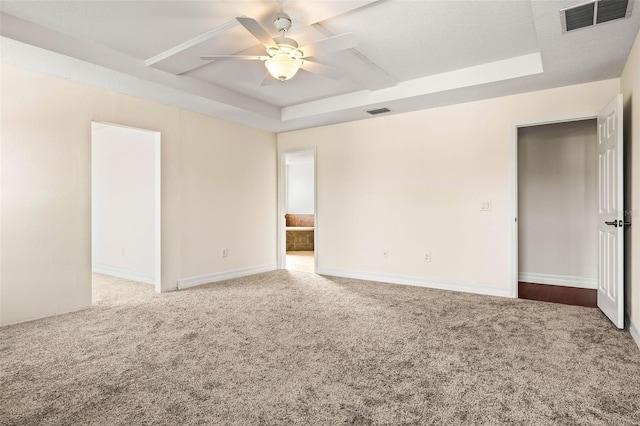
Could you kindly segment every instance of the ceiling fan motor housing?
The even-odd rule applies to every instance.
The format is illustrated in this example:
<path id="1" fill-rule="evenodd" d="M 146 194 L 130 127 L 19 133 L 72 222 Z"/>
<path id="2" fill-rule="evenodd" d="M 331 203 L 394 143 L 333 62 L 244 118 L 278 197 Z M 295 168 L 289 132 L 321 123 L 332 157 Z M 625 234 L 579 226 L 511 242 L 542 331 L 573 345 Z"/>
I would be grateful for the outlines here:
<path id="1" fill-rule="evenodd" d="M 280 14 L 273 20 L 275 28 L 279 32 L 285 32 L 289 30 L 291 26 L 292 22 L 289 16 L 285 14 Z"/>
<path id="2" fill-rule="evenodd" d="M 298 44 L 295 40 L 285 37 L 277 37 L 273 39 L 276 43 L 278 47 L 271 47 L 267 48 L 267 53 L 272 57 L 278 54 L 285 54 L 293 58 L 300 58 L 303 56 L 303 52 L 298 49 Z"/>

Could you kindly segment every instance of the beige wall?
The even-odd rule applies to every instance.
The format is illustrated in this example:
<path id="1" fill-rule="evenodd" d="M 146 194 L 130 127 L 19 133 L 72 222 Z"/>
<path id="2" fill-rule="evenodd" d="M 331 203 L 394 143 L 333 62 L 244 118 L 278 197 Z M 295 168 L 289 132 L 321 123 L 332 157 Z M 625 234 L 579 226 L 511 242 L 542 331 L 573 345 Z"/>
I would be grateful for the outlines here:
<path id="1" fill-rule="evenodd" d="M 625 122 L 624 129 L 627 161 L 624 166 L 629 169 L 626 182 L 627 186 L 627 199 L 631 201 L 625 208 L 631 211 L 630 221 L 634 224 L 626 230 L 626 239 L 631 242 L 626 245 L 627 253 L 627 311 L 630 317 L 632 325 L 636 332 L 640 331 L 640 33 L 634 44 L 620 80 L 621 91 L 624 96 Z"/>
<path id="2" fill-rule="evenodd" d="M 393 281 L 444 283 L 453 288 L 483 288 L 483 292 L 510 295 L 512 266 L 512 137 L 515 123 L 586 112 L 596 113 L 619 92 L 619 79 L 604 81 L 506 97 L 287 133 L 278 135 L 278 150 L 284 150 L 317 145 L 318 258 L 320 271 L 342 274 L 377 276 Z M 480 201 L 492 201 L 492 211 L 480 211 Z M 426 263 L 423 258 L 426 252 L 432 253 L 432 263 Z M 383 258 L 384 249 L 389 251 L 388 259 Z"/>
<path id="3" fill-rule="evenodd" d="M 275 135 L 230 122 L 221 127 L 219 121 L 200 115 L 181 111 L 181 135 L 191 143 L 183 144 L 182 155 L 181 204 L 183 208 L 183 222 L 181 263 L 182 267 L 181 278 L 191 278 L 210 274 L 217 271 L 233 271 L 251 267 L 276 266 L 276 216 L 277 196 Z M 222 248 L 228 248 L 228 257 L 223 259 L 221 255 Z"/>
<path id="4" fill-rule="evenodd" d="M 558 285 L 573 285 L 596 289 L 597 273 L 597 243 L 598 215 L 597 192 L 597 132 L 596 119 L 520 128 L 518 132 L 518 256 L 520 281 L 549 284 L 556 280 Z"/>
<path id="5" fill-rule="evenodd" d="M 0 285 L 1 325 L 87 308 L 91 304 L 90 203 L 90 156 L 91 120 L 103 121 L 161 132 L 162 190 L 162 290 L 174 290 L 178 280 L 197 274 L 212 274 L 275 263 L 276 162 L 274 134 L 207 117 L 159 104 L 9 66 L 2 65 L 1 166 L 2 192 L 1 241 L 2 251 Z M 227 264 L 219 262 L 218 246 L 228 243 L 230 254 Z"/>

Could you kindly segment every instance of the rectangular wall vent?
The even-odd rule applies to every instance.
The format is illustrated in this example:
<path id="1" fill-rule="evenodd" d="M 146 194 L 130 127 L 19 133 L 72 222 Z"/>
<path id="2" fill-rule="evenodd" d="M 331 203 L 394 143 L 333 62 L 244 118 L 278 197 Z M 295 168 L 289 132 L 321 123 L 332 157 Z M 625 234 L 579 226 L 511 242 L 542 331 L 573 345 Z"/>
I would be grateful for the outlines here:
<path id="1" fill-rule="evenodd" d="M 563 33 L 581 28 L 592 26 L 606 22 L 631 16 L 632 7 L 634 2 L 627 0 L 596 0 L 570 7 L 560 10 Z"/>
<path id="2" fill-rule="evenodd" d="M 366 111 L 366 112 L 372 115 L 373 115 L 390 112 L 390 109 L 386 108 L 379 108 L 381 109 L 377 109 Z"/>

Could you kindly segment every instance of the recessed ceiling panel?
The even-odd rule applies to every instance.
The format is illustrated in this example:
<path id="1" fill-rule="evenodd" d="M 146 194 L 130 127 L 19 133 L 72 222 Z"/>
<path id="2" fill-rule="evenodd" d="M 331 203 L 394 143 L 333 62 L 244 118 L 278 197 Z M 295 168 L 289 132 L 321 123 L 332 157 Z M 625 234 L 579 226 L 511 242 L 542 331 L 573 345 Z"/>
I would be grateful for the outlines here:
<path id="1" fill-rule="evenodd" d="M 45 1 L 3 0 L 0 4 L 1 11 L 66 34 L 91 41 L 138 58 L 147 59 L 205 33 L 239 16 L 256 18 L 274 37 L 278 35 L 273 26 L 273 18 L 283 9 L 289 14 L 294 22 L 292 30 L 299 42 L 305 43 L 321 38 L 309 25 L 371 3 L 378 0 L 321 1 L 316 0 L 282 1 L 261 0 L 241 1 L 188 1 L 180 0 L 118 1 L 108 0 L 88 1 L 84 0 L 68 1 L 55 0 Z"/>
<path id="2" fill-rule="evenodd" d="M 233 15 L 241 2 L 172 1 L 2 1 L 2 8 L 4 12 L 72 36 L 88 40 L 141 59 L 146 59 L 187 40 L 196 37 L 225 22 L 225 15 L 229 14 Z"/>
<path id="3" fill-rule="evenodd" d="M 353 32 L 359 40 L 358 50 L 373 62 L 398 80 L 403 81 L 495 61 L 537 52 L 538 46 L 530 1 L 387 1 L 374 4 L 323 22 L 322 26 L 334 33 Z"/>

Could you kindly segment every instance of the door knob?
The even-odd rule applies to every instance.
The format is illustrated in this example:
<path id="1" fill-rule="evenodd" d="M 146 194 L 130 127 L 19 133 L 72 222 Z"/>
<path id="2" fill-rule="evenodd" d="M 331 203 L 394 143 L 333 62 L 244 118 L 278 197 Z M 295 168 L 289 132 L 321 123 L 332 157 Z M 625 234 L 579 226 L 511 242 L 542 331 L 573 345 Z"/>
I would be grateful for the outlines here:
<path id="1" fill-rule="evenodd" d="M 605 224 L 608 225 L 616 227 L 618 227 L 618 221 L 616 220 L 612 220 L 614 221 L 605 221 Z"/>

